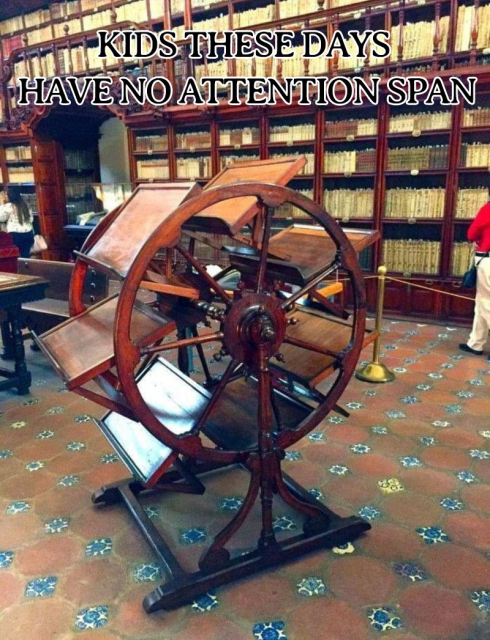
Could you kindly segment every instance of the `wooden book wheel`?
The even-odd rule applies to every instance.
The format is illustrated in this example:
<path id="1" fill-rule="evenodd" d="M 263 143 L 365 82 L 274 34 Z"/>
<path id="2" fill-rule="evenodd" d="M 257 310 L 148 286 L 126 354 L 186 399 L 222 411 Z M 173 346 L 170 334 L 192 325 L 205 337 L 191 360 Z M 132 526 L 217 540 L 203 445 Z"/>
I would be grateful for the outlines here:
<path id="1" fill-rule="evenodd" d="M 213 188 L 185 200 L 168 214 L 137 251 L 126 272 L 118 266 L 126 249 L 105 243 L 112 259 L 105 259 L 101 248 L 93 249 L 104 235 L 103 227 L 78 259 L 72 286 L 72 319 L 38 339 L 39 344 L 72 389 L 112 410 L 98 424 L 130 469 L 134 478 L 102 488 L 93 498 L 95 503 L 125 503 L 167 573 L 167 580 L 143 601 L 147 613 L 187 603 L 213 588 L 319 548 L 335 546 L 350 541 L 371 527 L 359 517 L 341 518 L 317 501 L 280 468 L 286 451 L 315 428 L 335 406 L 354 372 L 365 338 L 365 290 L 356 252 L 341 228 L 318 204 L 283 186 L 249 181 Z M 205 550 L 194 573 L 186 573 L 137 500 L 138 495 L 153 489 L 200 493 L 205 492 L 200 476 L 211 470 L 238 464 L 250 472 L 250 483 L 241 507 Z M 240 286 L 233 292 L 227 291 L 209 274 L 183 240 L 185 228 L 192 227 L 192 219 L 206 209 L 253 197 L 263 210 L 253 246 L 231 253 L 230 261 L 241 273 Z M 346 323 L 343 311 L 325 300 L 324 310 L 314 314 L 316 333 L 310 339 L 298 338 L 297 304 L 340 268 L 350 281 L 353 297 L 352 323 Z M 335 376 L 327 394 L 317 396 L 315 404 L 300 398 L 285 382 L 289 361 L 275 363 L 283 345 L 303 358 L 322 355 Z M 202 386 L 160 355 L 167 350 L 201 349 L 204 343 L 214 343 L 230 359 L 219 379 Z M 275 244 L 271 229 L 273 210 L 286 202 L 298 207 L 320 227 L 302 234 L 303 251 L 295 257 Z M 84 275 L 92 265 L 118 274 L 122 282 L 119 296 L 84 311 L 80 298 Z M 68 342 L 87 324 L 92 336 L 112 334 L 112 353 L 103 354 L 90 367 L 73 365 L 73 352 L 68 356 Z M 261 515 L 261 531 L 253 551 L 232 559 L 228 545 L 259 500 Z M 277 496 L 304 518 L 303 533 L 278 542 L 273 525 L 273 506 Z M 184 266 L 177 272 L 158 273 L 154 270 L 155 256 L 180 254 Z M 197 331 L 198 322 L 213 320 L 217 330 Z M 104 396 L 83 387 L 88 380 L 98 381 Z M 327 250 L 320 253 L 307 244 L 321 237 Z M 183 337 L 181 326 L 194 327 L 189 337 Z M 326 347 L 325 336 L 335 335 L 334 343 Z M 138 301 L 141 292 L 154 297 Z M 163 339 L 177 329 L 177 338 Z M 84 346 L 71 344 L 72 352 Z M 322 341 L 317 340 L 320 325 Z"/>

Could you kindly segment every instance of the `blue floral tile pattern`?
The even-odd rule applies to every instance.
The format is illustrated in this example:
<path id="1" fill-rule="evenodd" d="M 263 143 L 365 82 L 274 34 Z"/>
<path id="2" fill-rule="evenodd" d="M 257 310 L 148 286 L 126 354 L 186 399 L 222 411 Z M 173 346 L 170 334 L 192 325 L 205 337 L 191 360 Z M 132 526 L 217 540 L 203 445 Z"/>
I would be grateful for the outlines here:
<path id="1" fill-rule="evenodd" d="M 403 456 L 405 457 L 400 457 L 400 462 L 404 468 L 409 468 L 419 467 L 423 466 L 422 463 L 417 457 L 413 456 Z"/>
<path id="2" fill-rule="evenodd" d="M 346 402 L 346 407 L 351 410 L 358 410 L 364 408 L 364 405 L 360 402 L 356 401 Z"/>
<path id="3" fill-rule="evenodd" d="M 57 583 L 57 578 L 54 576 L 49 576 L 47 577 L 37 578 L 32 580 L 27 583 L 25 591 L 25 597 L 30 598 L 45 597 L 53 595 L 56 589 Z"/>
<path id="4" fill-rule="evenodd" d="M 310 495 L 312 495 L 315 499 L 320 500 L 324 497 L 322 491 L 316 488 L 311 488 L 309 491 Z"/>
<path id="5" fill-rule="evenodd" d="M 432 390 L 432 385 L 431 385 L 427 383 L 423 383 L 416 385 L 416 389 L 420 391 L 429 391 L 431 388 Z"/>
<path id="6" fill-rule="evenodd" d="M 427 447 L 430 446 L 434 446 L 437 442 L 437 441 L 434 437 L 428 436 L 423 436 L 419 438 L 419 440 L 423 445 Z"/>
<path id="7" fill-rule="evenodd" d="M 450 538 L 447 534 L 443 532 L 441 528 L 437 526 L 433 526 L 431 527 L 421 527 L 416 529 L 416 532 L 421 536 L 423 540 L 426 544 L 431 545 L 439 543 L 449 542 Z"/>
<path id="8" fill-rule="evenodd" d="M 103 538 L 90 541 L 86 546 L 85 551 L 85 556 L 90 557 L 105 556 L 111 554 L 112 550 L 112 540 L 109 538 Z"/>
<path id="9" fill-rule="evenodd" d="M 433 372 L 428 374 L 428 377 L 432 379 L 443 379 L 444 377 L 444 375 L 438 372 Z"/>
<path id="10" fill-rule="evenodd" d="M 43 440 L 49 439 L 53 437 L 54 437 L 55 433 L 53 431 L 49 430 L 42 430 L 36 437 L 36 439 Z"/>
<path id="11" fill-rule="evenodd" d="M 285 460 L 290 461 L 296 461 L 301 459 L 302 457 L 300 452 L 296 450 L 290 450 L 286 452 L 285 456 Z"/>
<path id="12" fill-rule="evenodd" d="M 58 486 L 63 487 L 71 487 L 79 483 L 81 478 L 77 475 L 68 475 L 63 477 L 62 477 L 57 484 Z"/>
<path id="13" fill-rule="evenodd" d="M 223 498 L 220 502 L 219 506 L 222 511 L 227 512 L 231 512 L 239 510 L 243 503 L 243 498 L 235 496 L 236 497 L 229 497 Z"/>
<path id="14" fill-rule="evenodd" d="M 6 509 L 6 513 L 9 515 L 15 515 L 28 512 L 32 506 L 28 502 L 24 501 L 16 501 L 9 504 Z"/>
<path id="15" fill-rule="evenodd" d="M 405 490 L 405 489 L 401 482 L 396 478 L 390 478 L 386 479 L 382 479 L 377 483 L 382 493 L 387 494 L 397 493 Z"/>
<path id="16" fill-rule="evenodd" d="M 285 627 L 285 623 L 282 621 L 274 621 L 270 622 L 262 622 L 256 623 L 253 627 L 253 636 L 258 640 L 287 640 L 287 637 L 284 631 Z"/>
<path id="17" fill-rule="evenodd" d="M 402 398 L 401 397 L 401 402 L 405 404 L 416 404 L 421 402 L 420 399 L 415 396 L 406 396 Z"/>
<path id="18" fill-rule="evenodd" d="M 74 421 L 76 423 L 84 423 L 88 422 L 92 419 L 90 415 L 84 414 L 79 415 L 75 416 Z"/>
<path id="19" fill-rule="evenodd" d="M 162 574 L 161 567 L 156 563 L 149 563 L 147 564 L 142 564 L 135 567 L 133 571 L 133 577 L 136 582 L 153 582 L 161 578 Z"/>
<path id="20" fill-rule="evenodd" d="M 64 408 L 60 406 L 54 406 L 56 407 L 52 407 L 45 413 L 48 415 L 54 415 L 64 413 Z"/>
<path id="21" fill-rule="evenodd" d="M 462 510 L 464 507 L 463 503 L 459 500 L 453 498 L 447 497 L 440 499 L 440 505 L 447 510 L 451 511 L 455 511 Z"/>
<path id="22" fill-rule="evenodd" d="M 308 439 L 311 441 L 315 442 L 324 441 L 324 434 L 320 432 L 313 432 L 308 435 Z"/>
<path id="23" fill-rule="evenodd" d="M 22 403 L 24 407 L 25 406 L 31 406 L 35 405 L 39 403 L 39 399 L 37 398 L 33 398 L 26 400 Z"/>
<path id="24" fill-rule="evenodd" d="M 461 471 L 457 473 L 457 475 L 458 479 L 468 484 L 469 484 L 473 483 L 477 481 L 477 477 L 472 473 L 468 471 Z"/>
<path id="25" fill-rule="evenodd" d="M 0 460 L 3 459 L 7 459 L 12 457 L 13 455 L 13 451 L 7 449 L 3 449 L 1 450 L 0 451 Z"/>
<path id="26" fill-rule="evenodd" d="M 381 517 L 381 513 L 379 510 L 372 506 L 364 506 L 358 512 L 361 517 L 366 519 L 369 520 L 376 520 L 380 518 Z"/>
<path id="27" fill-rule="evenodd" d="M 424 569 L 417 565 L 412 563 L 398 563 L 394 565 L 394 569 L 397 574 L 404 579 L 408 581 L 414 582 L 427 580 L 428 576 Z"/>
<path id="28" fill-rule="evenodd" d="M 82 609 L 77 614 L 75 624 L 76 628 L 81 631 L 98 629 L 107 625 L 109 616 L 108 607 L 103 605 L 99 605 Z"/>
<path id="29" fill-rule="evenodd" d="M 447 421 L 443 420 L 436 420 L 431 423 L 433 427 L 446 428 L 451 426 L 451 423 Z"/>
<path id="30" fill-rule="evenodd" d="M 471 451 L 470 449 L 470 457 L 475 459 L 482 460 L 490 459 L 490 452 L 483 450 L 472 449 Z"/>
<path id="31" fill-rule="evenodd" d="M 480 435 L 485 438 L 490 438 L 490 430 L 482 430 L 478 432 L 479 434 Z"/>
<path id="32" fill-rule="evenodd" d="M 14 552 L 12 551 L 0 551 L 0 568 L 5 568 L 9 567 L 12 563 L 14 558 Z"/>
<path id="33" fill-rule="evenodd" d="M 180 540 L 181 544 L 188 545 L 196 544 L 201 543 L 205 541 L 207 537 L 206 531 L 204 527 L 194 527 L 180 532 Z"/>
<path id="34" fill-rule="evenodd" d="M 10 424 L 10 428 L 17 430 L 23 428 L 28 425 L 26 421 L 17 421 Z"/>
<path id="35" fill-rule="evenodd" d="M 335 475 L 345 475 L 350 472 L 349 471 L 348 467 L 341 465 L 334 465 L 329 468 L 329 472 Z"/>
<path id="36" fill-rule="evenodd" d="M 400 629 L 403 625 L 401 619 L 394 612 L 392 608 L 388 607 L 376 607 L 368 610 L 367 614 L 371 624 L 377 631 L 383 632 L 391 630 Z"/>
<path id="37" fill-rule="evenodd" d="M 67 529 L 69 525 L 70 519 L 64 517 L 62 518 L 57 518 L 49 520 L 45 524 L 45 531 L 49 534 L 53 534 L 60 533 Z"/>
<path id="38" fill-rule="evenodd" d="M 202 613 L 210 611 L 219 607 L 219 602 L 215 590 L 210 590 L 205 594 L 197 599 L 192 603 L 192 609 L 198 612 Z"/>
<path id="39" fill-rule="evenodd" d="M 66 449 L 71 452 L 77 452 L 85 449 L 86 445 L 82 442 L 71 442 L 66 445 Z"/>
<path id="40" fill-rule="evenodd" d="M 387 435 L 388 433 L 388 428 L 384 426 L 373 426 L 371 430 L 374 434 L 379 435 Z"/>
<path id="41" fill-rule="evenodd" d="M 474 397 L 475 395 L 474 393 L 470 391 L 463 390 L 456 393 L 456 396 L 462 399 L 470 399 Z"/>
<path id="42" fill-rule="evenodd" d="M 345 420 L 343 417 L 335 415 L 328 417 L 328 422 L 332 424 L 341 424 L 345 422 Z"/>
<path id="43" fill-rule="evenodd" d="M 486 589 L 488 590 L 484 590 L 474 591 L 471 595 L 471 599 L 474 604 L 482 611 L 486 613 L 490 613 L 490 589 Z"/>
<path id="44" fill-rule="evenodd" d="M 355 547 L 354 546 L 351 542 L 348 542 L 341 545 L 332 548 L 333 553 L 340 555 L 350 554 L 354 552 L 355 551 Z"/>
<path id="45" fill-rule="evenodd" d="M 39 470 L 45 467 L 45 463 L 41 461 L 34 461 L 27 464 L 26 463 L 25 469 L 30 472 L 34 472 Z"/>
<path id="46" fill-rule="evenodd" d="M 152 519 L 157 518 L 160 516 L 160 512 L 158 507 L 151 505 L 144 507 L 144 510 L 149 519 Z"/>
<path id="47" fill-rule="evenodd" d="M 119 461 L 119 457 L 117 454 L 113 453 L 103 455 L 100 459 L 101 464 L 108 464 L 115 463 Z"/>
<path id="48" fill-rule="evenodd" d="M 303 578 L 297 585 L 298 594 L 305 597 L 309 597 L 323 595 L 326 593 L 326 587 L 324 582 L 320 577 L 311 577 Z"/>
<path id="49" fill-rule="evenodd" d="M 449 413 L 456 414 L 462 413 L 464 410 L 463 406 L 462 406 L 458 404 L 451 403 L 444 406 L 445 410 Z"/>
<path id="50" fill-rule="evenodd" d="M 475 386 L 484 386 L 485 382 L 481 379 L 480 378 L 476 378 L 469 381 L 470 385 Z"/>
<path id="51" fill-rule="evenodd" d="M 295 530 L 297 527 L 296 523 L 288 517 L 284 516 L 280 516 L 273 520 L 273 530 L 276 532 Z"/>
<path id="52" fill-rule="evenodd" d="M 394 419 L 401 419 L 406 418 L 406 414 L 403 412 L 399 410 L 390 410 L 385 412 L 385 413 L 389 418 Z"/>
<path id="53" fill-rule="evenodd" d="M 393 370 L 395 373 L 400 374 L 406 373 L 407 371 L 406 367 L 395 367 Z"/>
<path id="54" fill-rule="evenodd" d="M 350 446 L 351 451 L 352 451 L 357 454 L 364 454 L 368 453 L 372 450 L 371 449 L 368 445 L 362 444 L 355 444 Z"/>
<path id="55" fill-rule="evenodd" d="M 373 389 L 369 389 L 364 391 L 364 395 L 368 397 L 373 397 L 377 395 L 377 392 Z"/>

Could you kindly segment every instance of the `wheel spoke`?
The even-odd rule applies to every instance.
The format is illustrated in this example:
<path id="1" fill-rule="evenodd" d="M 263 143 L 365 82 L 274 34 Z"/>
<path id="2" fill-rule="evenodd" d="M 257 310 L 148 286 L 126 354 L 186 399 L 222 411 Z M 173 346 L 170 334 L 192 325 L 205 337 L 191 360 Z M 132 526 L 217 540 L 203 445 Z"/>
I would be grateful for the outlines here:
<path id="1" fill-rule="evenodd" d="M 303 296 L 307 295 L 310 291 L 312 289 L 335 271 L 341 266 L 339 260 L 336 258 L 328 267 L 312 280 L 301 289 L 296 292 L 287 298 L 281 305 L 283 309 L 287 309 Z"/>
<path id="2" fill-rule="evenodd" d="M 234 371 L 238 363 L 235 359 L 232 359 L 224 373 L 219 383 L 215 389 L 208 404 L 201 415 L 193 430 L 194 433 L 198 433 L 207 420 L 211 412 L 220 398 Z"/>
<path id="3" fill-rule="evenodd" d="M 266 207 L 264 223 L 263 224 L 263 232 L 260 252 L 261 250 L 256 289 L 256 293 L 262 293 L 266 274 L 270 233 L 272 213 L 270 208 Z"/>
<path id="4" fill-rule="evenodd" d="M 311 351 L 331 357 L 339 361 L 343 360 L 344 354 L 332 350 L 306 341 L 295 338 L 286 334 L 284 342 L 303 349 Z"/>
<path id="5" fill-rule="evenodd" d="M 232 298 L 228 294 L 215 279 L 210 276 L 206 270 L 192 254 L 180 245 L 177 245 L 176 249 L 198 272 L 212 289 L 214 290 L 217 295 L 221 297 L 224 302 L 228 305 L 232 303 Z"/>
<path id="6" fill-rule="evenodd" d="M 164 351 L 199 345 L 209 342 L 222 340 L 223 336 L 223 332 L 214 332 L 206 335 L 193 337 L 162 344 L 155 346 L 146 348 L 141 350 L 142 355 L 148 355 L 158 353 Z"/>

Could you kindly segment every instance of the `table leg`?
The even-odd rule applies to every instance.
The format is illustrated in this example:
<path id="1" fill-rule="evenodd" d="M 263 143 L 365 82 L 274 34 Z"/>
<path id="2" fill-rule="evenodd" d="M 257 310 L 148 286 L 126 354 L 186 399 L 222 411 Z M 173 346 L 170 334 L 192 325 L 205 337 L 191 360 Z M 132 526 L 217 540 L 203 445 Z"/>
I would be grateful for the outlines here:
<path id="1" fill-rule="evenodd" d="M 19 395 L 25 395 L 29 393 L 29 388 L 31 384 L 31 375 L 27 369 L 25 361 L 25 353 L 22 332 L 22 311 L 20 305 L 7 310 L 12 330 L 13 345 L 15 361 L 15 374 L 17 378 L 17 386 Z"/>
<path id="2" fill-rule="evenodd" d="M 14 352 L 12 336 L 10 322 L 8 320 L 1 322 L 1 333 L 3 348 L 1 355 L 2 360 L 10 360 L 14 359 Z"/>

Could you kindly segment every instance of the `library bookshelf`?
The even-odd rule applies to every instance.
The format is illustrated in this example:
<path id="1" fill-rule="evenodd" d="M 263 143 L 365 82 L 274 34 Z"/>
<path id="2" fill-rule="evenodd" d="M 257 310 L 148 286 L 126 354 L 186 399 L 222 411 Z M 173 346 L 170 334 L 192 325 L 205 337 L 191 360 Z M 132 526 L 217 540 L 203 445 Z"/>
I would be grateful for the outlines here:
<path id="1" fill-rule="evenodd" d="M 44 117 L 63 118 L 62 110 L 24 114 L 15 104 L 14 88 L 17 76 L 84 74 L 101 72 L 100 62 L 94 59 L 97 27 L 133 24 L 158 31 L 164 28 L 246 28 L 293 29 L 299 35 L 303 28 L 317 28 L 326 32 L 385 28 L 392 34 L 392 58 L 381 62 L 369 54 L 366 60 L 288 61 L 276 61 L 265 67 L 255 62 L 207 60 L 205 49 L 201 61 L 190 60 L 187 43 L 180 41 L 179 56 L 171 61 L 106 61 L 101 70 L 129 76 L 165 74 L 179 90 L 188 75 L 301 75 L 377 75 L 381 77 L 381 103 L 326 108 L 279 104 L 274 107 L 178 107 L 174 104 L 162 110 L 114 109 L 127 125 L 132 184 L 195 179 L 203 185 L 230 162 L 302 154 L 308 159 L 304 171 L 290 185 L 320 203 L 346 227 L 379 228 L 383 241 L 360 257 L 366 274 L 374 274 L 379 264 L 386 263 L 392 276 L 407 282 L 387 282 L 387 313 L 465 323 L 472 317 L 472 302 L 440 295 L 437 290 L 460 294 L 461 278 L 470 261 L 470 249 L 466 241 L 467 228 L 480 205 L 488 200 L 490 153 L 490 4 L 476 0 L 393 0 L 346 3 L 335 0 L 256 0 L 253 10 L 245 0 L 206 1 L 194 0 L 74 0 L 35 7 L 36 14 L 27 10 L 20 16 L 0 13 L 1 25 L 2 124 L 0 128 L 0 162 L 4 187 L 9 181 L 8 148 L 18 143 L 30 146 L 35 187 L 30 182 L 40 215 L 41 230 L 51 238 L 51 257 L 65 256 L 68 248 L 62 229 L 67 220 L 67 176 L 64 151 L 38 131 Z M 390 107 L 383 89 L 389 76 L 418 73 L 447 78 L 457 69 L 458 76 L 478 76 L 478 95 L 475 107 L 453 106 Z M 299 219 L 297 210 L 277 210 L 274 224 L 277 230 Z M 375 280 L 367 280 L 369 303 L 375 304 Z M 429 289 L 418 289 L 412 285 L 421 284 Z"/>

